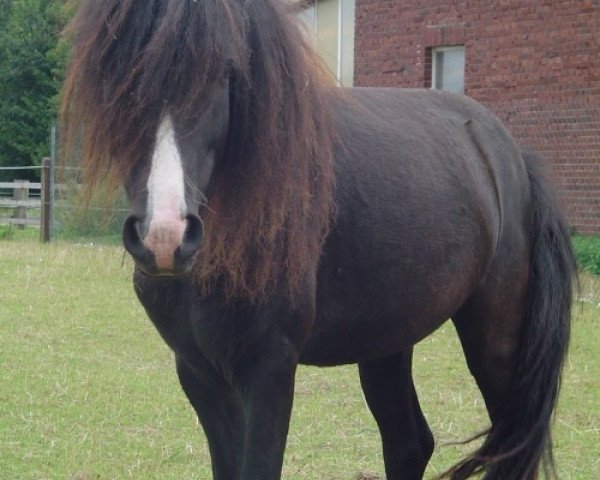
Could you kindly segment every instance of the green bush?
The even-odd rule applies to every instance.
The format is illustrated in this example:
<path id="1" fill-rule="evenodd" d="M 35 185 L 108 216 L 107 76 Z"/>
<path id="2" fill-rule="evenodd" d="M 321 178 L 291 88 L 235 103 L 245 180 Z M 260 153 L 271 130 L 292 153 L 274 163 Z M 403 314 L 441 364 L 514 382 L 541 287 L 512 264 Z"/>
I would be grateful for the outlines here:
<path id="1" fill-rule="evenodd" d="M 39 228 L 37 227 L 28 226 L 22 229 L 17 227 L 13 225 L 0 225 L 0 241 L 7 241 L 24 242 L 39 241 L 40 234 L 39 232 Z"/>
<path id="2" fill-rule="evenodd" d="M 579 267 L 584 270 L 595 275 L 600 275 L 600 236 L 581 236 L 577 235 L 573 237 L 573 244 Z"/>

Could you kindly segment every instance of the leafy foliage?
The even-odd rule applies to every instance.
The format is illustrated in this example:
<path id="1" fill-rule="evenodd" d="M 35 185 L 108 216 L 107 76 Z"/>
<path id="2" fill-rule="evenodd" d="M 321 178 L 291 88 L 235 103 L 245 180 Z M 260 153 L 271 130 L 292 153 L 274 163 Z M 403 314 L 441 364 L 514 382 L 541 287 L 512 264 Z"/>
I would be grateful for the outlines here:
<path id="1" fill-rule="evenodd" d="M 48 144 L 49 128 L 56 114 L 58 92 L 63 76 L 67 48 L 60 40 L 60 33 L 73 9 L 62 0 L 0 0 L 0 166 L 21 166 L 38 165 L 42 157 L 49 154 Z M 35 178 L 35 174 L 29 174 L 30 179 Z M 29 175 L 20 175 L 23 179 Z"/>
<path id="2" fill-rule="evenodd" d="M 600 236 L 573 236 L 573 243 L 579 267 L 590 273 L 597 275 L 600 275 Z"/>

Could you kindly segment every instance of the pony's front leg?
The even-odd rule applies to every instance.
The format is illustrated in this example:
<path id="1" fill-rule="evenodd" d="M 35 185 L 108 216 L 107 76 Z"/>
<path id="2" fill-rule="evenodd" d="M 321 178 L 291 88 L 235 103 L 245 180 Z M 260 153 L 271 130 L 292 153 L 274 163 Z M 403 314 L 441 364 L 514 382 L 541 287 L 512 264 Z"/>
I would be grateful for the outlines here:
<path id="1" fill-rule="evenodd" d="M 200 372 L 194 369 L 181 358 L 176 358 L 177 373 L 183 389 L 197 414 L 208 441 L 214 480 L 240 480 L 243 455 L 244 435 L 244 419 L 242 402 L 239 394 L 208 366 Z"/>
<path id="2" fill-rule="evenodd" d="M 294 393 L 294 380 L 298 357 L 295 349 L 278 343 L 269 345 L 267 350 L 256 354 L 250 361 L 245 362 L 239 374 L 240 389 L 244 406 L 246 431 L 241 480 L 280 480 Z"/>

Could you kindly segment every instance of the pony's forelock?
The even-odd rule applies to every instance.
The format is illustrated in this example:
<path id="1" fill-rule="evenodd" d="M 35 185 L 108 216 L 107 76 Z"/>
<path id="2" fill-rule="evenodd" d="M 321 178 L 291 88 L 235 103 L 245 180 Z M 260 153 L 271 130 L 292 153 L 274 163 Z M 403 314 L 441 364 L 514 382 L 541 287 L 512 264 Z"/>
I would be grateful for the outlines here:
<path id="1" fill-rule="evenodd" d="M 69 157 L 80 152 L 74 149 L 80 146 L 86 182 L 93 187 L 101 181 L 118 185 L 139 161 L 147 158 L 162 114 L 166 106 L 189 112 L 201 102 L 204 90 L 223 71 L 225 64 L 238 63 L 243 71 L 246 60 L 244 48 L 229 48 L 236 55 L 224 59 L 224 41 L 229 45 L 243 45 L 243 19 L 236 15 L 225 0 L 205 0 L 198 2 L 175 0 L 90 0 L 83 3 L 76 17 L 68 29 L 73 41 L 73 49 L 64 87 L 61 114 L 63 155 Z"/>

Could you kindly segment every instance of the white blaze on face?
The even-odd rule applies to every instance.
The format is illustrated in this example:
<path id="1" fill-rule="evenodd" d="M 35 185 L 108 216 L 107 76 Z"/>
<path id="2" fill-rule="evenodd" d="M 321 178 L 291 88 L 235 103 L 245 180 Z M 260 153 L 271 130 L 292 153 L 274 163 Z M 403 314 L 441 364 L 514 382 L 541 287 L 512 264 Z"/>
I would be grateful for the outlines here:
<path id="1" fill-rule="evenodd" d="M 150 220 L 148 232 L 144 240 L 145 246 L 154 253 L 158 268 L 169 270 L 173 265 L 173 254 L 182 241 L 186 226 L 185 216 L 186 212 L 184 181 L 184 176 L 181 157 L 176 141 L 172 120 L 169 115 L 165 115 L 162 120 L 157 131 L 156 143 L 151 162 L 151 167 L 147 187 L 148 191 L 147 214 Z"/>

